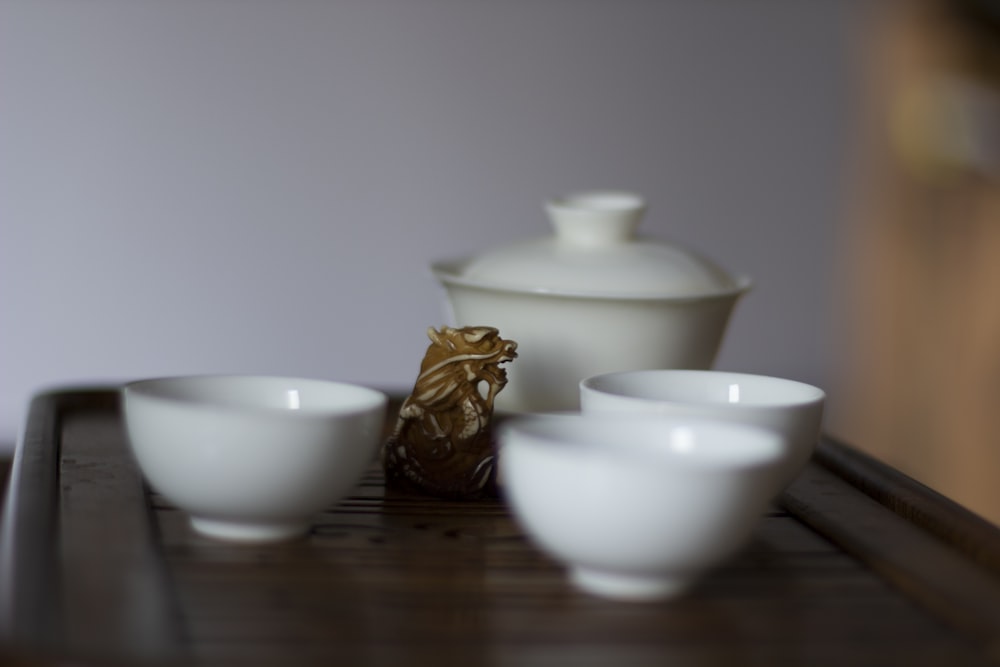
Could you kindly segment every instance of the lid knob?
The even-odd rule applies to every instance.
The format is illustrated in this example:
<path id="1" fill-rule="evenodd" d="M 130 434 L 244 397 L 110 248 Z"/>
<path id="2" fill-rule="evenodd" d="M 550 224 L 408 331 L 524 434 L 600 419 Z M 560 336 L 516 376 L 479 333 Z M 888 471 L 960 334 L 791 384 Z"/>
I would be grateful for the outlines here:
<path id="1" fill-rule="evenodd" d="M 637 194 L 621 191 L 588 191 L 546 201 L 546 209 L 560 243 L 593 246 L 624 242 L 633 238 L 646 208 L 645 200 Z"/>

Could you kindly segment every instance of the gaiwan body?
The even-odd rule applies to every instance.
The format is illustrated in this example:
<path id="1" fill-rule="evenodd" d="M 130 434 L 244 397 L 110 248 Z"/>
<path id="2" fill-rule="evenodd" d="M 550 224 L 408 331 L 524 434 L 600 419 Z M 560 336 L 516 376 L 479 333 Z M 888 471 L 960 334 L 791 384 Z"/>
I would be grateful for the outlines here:
<path id="1" fill-rule="evenodd" d="M 411 393 L 402 404 L 395 429 L 382 448 L 381 457 L 388 485 L 407 487 L 436 496 L 459 499 L 489 495 L 495 492 L 495 454 L 490 427 L 495 398 L 507 383 L 507 374 L 502 365 L 517 357 L 517 343 L 502 338 L 496 328 L 484 326 L 457 328 L 428 329 L 431 342 L 421 363 L 420 371 Z"/>
<path id="2" fill-rule="evenodd" d="M 546 207 L 556 234 L 509 245 L 474 257 L 438 262 L 431 269 L 445 289 L 451 318 L 458 326 L 488 322 L 519 342 L 519 362 L 510 370 L 510 382 L 495 406 L 502 412 L 573 410 L 579 408 L 579 382 L 588 377 L 615 371 L 670 368 L 707 369 L 714 363 L 735 304 L 751 285 L 748 277 L 731 275 L 705 256 L 679 246 L 639 236 L 636 231 L 646 209 L 641 197 L 627 192 L 599 191 L 582 193 L 550 201 Z"/>

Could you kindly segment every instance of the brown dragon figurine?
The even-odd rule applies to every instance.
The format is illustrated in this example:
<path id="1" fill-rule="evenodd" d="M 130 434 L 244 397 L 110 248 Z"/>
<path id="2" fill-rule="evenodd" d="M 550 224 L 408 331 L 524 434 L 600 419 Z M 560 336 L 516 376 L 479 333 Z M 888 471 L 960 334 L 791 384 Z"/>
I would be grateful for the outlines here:
<path id="1" fill-rule="evenodd" d="M 383 445 L 381 459 L 388 484 L 412 488 L 437 496 L 449 498 L 472 498 L 495 493 L 495 454 L 490 428 L 494 399 L 507 382 L 506 371 L 500 366 L 517 358 L 516 342 L 503 339 L 495 327 L 478 326 L 458 328 L 429 328 L 427 334 L 431 340 L 412 391 L 402 405 L 394 432 Z"/>

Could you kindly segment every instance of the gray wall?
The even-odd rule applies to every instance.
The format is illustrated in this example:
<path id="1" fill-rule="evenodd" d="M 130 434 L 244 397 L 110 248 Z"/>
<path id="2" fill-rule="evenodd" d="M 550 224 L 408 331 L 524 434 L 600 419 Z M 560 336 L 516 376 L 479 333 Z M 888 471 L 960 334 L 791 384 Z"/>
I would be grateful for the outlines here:
<path id="1" fill-rule="evenodd" d="M 1 0 L 0 16 L 0 439 L 11 441 L 31 393 L 51 385 L 192 372 L 247 372 L 299 374 L 407 388 L 426 345 L 425 327 L 443 322 L 441 295 L 426 267 L 430 260 L 547 232 L 541 204 L 547 196 L 590 187 L 630 188 L 645 194 L 652 206 L 644 231 L 699 247 L 727 267 L 754 276 L 757 286 L 736 311 L 718 366 L 826 382 L 830 376 L 835 273 L 860 7 L 840 0 L 735 2 L 379 0 L 85 0 Z"/>

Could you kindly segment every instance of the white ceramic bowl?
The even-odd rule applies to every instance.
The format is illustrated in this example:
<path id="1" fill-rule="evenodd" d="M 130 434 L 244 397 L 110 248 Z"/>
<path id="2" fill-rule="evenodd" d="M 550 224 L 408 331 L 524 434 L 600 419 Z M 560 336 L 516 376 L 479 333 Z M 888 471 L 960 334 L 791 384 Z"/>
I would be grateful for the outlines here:
<path id="1" fill-rule="evenodd" d="M 581 408 L 585 412 L 632 412 L 711 419 L 759 426 L 779 432 L 784 439 L 785 459 L 781 481 L 782 487 L 792 481 L 812 455 L 820 435 L 826 393 L 814 386 L 791 380 L 760 375 L 704 370 L 644 370 L 612 373 L 588 378 L 580 383 Z"/>
<path id="2" fill-rule="evenodd" d="M 542 550 L 568 566 L 572 582 L 587 592 L 625 600 L 661 599 L 682 593 L 704 573 L 738 551 L 745 544 L 774 494 L 774 478 L 780 467 L 782 445 L 778 434 L 751 426 L 667 417 L 575 414 L 516 417 L 505 422 L 497 429 L 502 453 L 498 459 L 506 497 L 518 522 Z"/>
<path id="3" fill-rule="evenodd" d="M 319 380 L 254 376 L 194 376 L 145 380 L 125 385 L 122 394 L 128 434 L 134 456 L 151 486 L 191 516 L 191 525 L 200 533 L 222 539 L 259 542 L 289 539 L 307 533 L 314 515 L 339 500 L 356 485 L 377 451 L 387 403 L 386 395 L 369 388 Z"/>
<path id="4" fill-rule="evenodd" d="M 574 410 L 579 407 L 578 383 L 588 376 L 615 371 L 651 368 L 710 368 L 714 362 L 734 307 L 751 283 L 748 277 L 731 275 L 709 259 L 686 248 L 638 235 L 634 231 L 646 207 L 640 196 L 619 192 L 590 192 L 551 201 L 547 206 L 556 234 L 503 247 L 483 255 L 435 263 L 431 269 L 446 292 L 450 320 L 458 326 L 495 326 L 504 337 L 518 342 L 519 360 L 508 369 L 508 386 L 497 396 L 496 409 L 504 413 Z"/>

